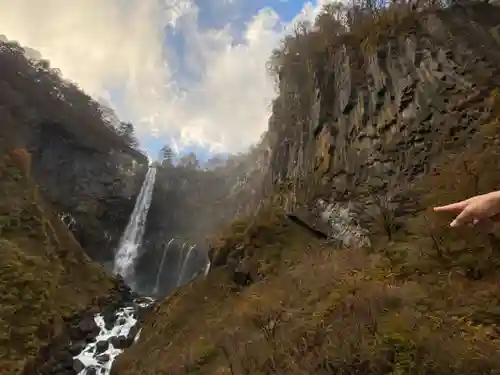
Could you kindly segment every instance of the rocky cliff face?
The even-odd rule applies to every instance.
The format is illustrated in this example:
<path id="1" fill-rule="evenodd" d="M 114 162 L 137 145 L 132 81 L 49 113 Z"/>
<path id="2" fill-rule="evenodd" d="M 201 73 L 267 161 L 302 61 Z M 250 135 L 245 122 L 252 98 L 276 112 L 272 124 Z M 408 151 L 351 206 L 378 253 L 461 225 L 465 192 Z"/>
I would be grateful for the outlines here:
<path id="1" fill-rule="evenodd" d="M 425 208 L 499 188 L 500 109 L 497 89 L 500 79 L 497 29 L 500 24 L 500 10 L 485 3 L 416 12 L 391 8 L 348 32 L 340 32 L 332 16 L 316 30 L 287 38 L 284 49 L 277 54 L 280 95 L 275 102 L 268 135 L 272 149 L 262 191 L 269 201 L 257 215 L 237 220 L 213 242 L 213 259 L 217 264 L 206 279 L 190 284 L 159 304 L 148 317 L 142 334 L 146 337 L 119 358 L 113 370 L 116 375 L 161 373 L 178 374 L 263 373 L 311 374 L 356 373 L 375 375 L 400 373 L 413 374 L 485 374 L 498 372 L 498 298 L 499 288 L 498 235 L 475 228 L 451 231 L 448 218 L 430 214 Z M 299 227 L 287 219 L 287 215 L 303 225 Z"/>
<path id="2" fill-rule="evenodd" d="M 492 94 L 500 83 L 498 46 L 500 41 L 498 34 L 499 10 L 485 3 L 466 7 L 458 6 L 429 14 L 417 13 L 402 18 L 391 27 L 380 25 L 366 35 L 353 35 L 326 57 L 330 64 L 305 77 L 298 75 L 292 63 L 281 67 L 280 95 L 274 104 L 275 111 L 269 128 L 276 138 L 269 172 L 274 186 L 285 187 L 284 205 L 290 210 L 304 211 L 299 206 L 306 204 L 309 211 L 322 212 L 325 220 L 334 219 L 329 230 L 337 237 L 346 237 L 346 230 L 352 233 L 346 244 L 367 243 L 366 234 L 358 224 L 360 211 L 367 211 L 374 205 L 402 204 L 397 199 L 412 183 L 428 173 L 437 156 L 462 148 L 486 121 L 491 118 L 493 105 Z M 321 44 L 322 31 L 316 31 L 302 38 L 302 43 Z M 318 64 L 318 57 L 306 52 L 297 64 Z M 285 112 L 291 108 L 299 112 L 293 127 Z"/>
<path id="3" fill-rule="evenodd" d="M 112 261 L 114 255 L 114 251 L 130 216 L 147 169 L 147 161 L 144 156 L 132 151 L 126 152 L 114 148 L 104 151 L 84 145 L 72 134 L 66 131 L 63 126 L 56 124 L 44 124 L 29 138 L 28 149 L 32 155 L 32 173 L 40 187 L 42 193 L 58 211 L 79 242 L 93 259 L 102 262 Z"/>
<path id="4" fill-rule="evenodd" d="M 137 265 L 138 282 L 144 292 L 151 293 L 158 281 L 159 288 L 156 295 L 168 295 L 176 288 L 179 282 L 186 281 L 198 272 L 202 272 L 207 265 L 208 237 L 222 225 L 226 225 L 235 218 L 242 215 L 254 213 L 261 195 L 261 178 L 263 173 L 253 155 L 243 155 L 238 159 L 230 161 L 223 166 L 212 170 L 167 166 L 159 167 L 157 175 L 152 204 L 148 214 L 146 231 L 143 249 Z M 189 253 L 189 257 L 183 271 L 183 265 Z M 174 239 L 167 250 L 167 244 Z M 196 249 L 188 250 L 195 245 Z"/>

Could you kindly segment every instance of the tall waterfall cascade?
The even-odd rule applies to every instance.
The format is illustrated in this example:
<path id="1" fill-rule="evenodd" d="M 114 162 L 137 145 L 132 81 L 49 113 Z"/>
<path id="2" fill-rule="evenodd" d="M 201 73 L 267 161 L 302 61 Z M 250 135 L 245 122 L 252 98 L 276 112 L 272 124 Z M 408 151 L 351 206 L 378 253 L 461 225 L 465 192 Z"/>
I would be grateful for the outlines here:
<path id="1" fill-rule="evenodd" d="M 114 260 L 114 273 L 121 275 L 128 284 L 133 284 L 135 262 L 139 254 L 140 247 L 143 239 L 145 228 L 147 215 L 149 210 L 152 198 L 156 175 L 156 167 L 150 167 L 147 173 L 128 223 L 120 242 Z"/>

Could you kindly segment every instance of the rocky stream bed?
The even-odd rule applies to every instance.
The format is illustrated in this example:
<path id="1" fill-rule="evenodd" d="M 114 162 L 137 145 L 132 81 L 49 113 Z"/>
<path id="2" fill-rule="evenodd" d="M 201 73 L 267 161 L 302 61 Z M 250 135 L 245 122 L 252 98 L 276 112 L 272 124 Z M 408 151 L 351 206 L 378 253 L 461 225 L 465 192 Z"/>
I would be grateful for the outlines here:
<path id="1" fill-rule="evenodd" d="M 41 351 L 36 359 L 25 367 L 22 375 L 109 375 L 114 359 L 139 338 L 140 330 L 140 325 L 146 313 L 152 308 L 154 300 L 148 297 L 141 297 L 132 292 L 122 281 L 119 287 L 119 298 L 103 304 L 99 311 L 94 310 L 82 312 L 69 317 L 65 320 L 66 332 Z"/>

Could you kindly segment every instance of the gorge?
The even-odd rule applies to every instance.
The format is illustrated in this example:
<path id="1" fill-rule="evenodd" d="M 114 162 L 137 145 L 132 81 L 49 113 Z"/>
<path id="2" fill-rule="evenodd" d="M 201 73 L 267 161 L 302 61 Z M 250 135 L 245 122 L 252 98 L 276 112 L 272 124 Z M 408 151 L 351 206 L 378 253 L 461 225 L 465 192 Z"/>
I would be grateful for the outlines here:
<path id="1" fill-rule="evenodd" d="M 486 231 L 476 227 L 452 231 L 447 217 L 433 214 L 428 208 L 499 188 L 500 72 L 500 7 L 488 3 L 468 2 L 448 6 L 397 4 L 376 12 L 349 10 L 349 27 L 339 20 L 336 8 L 326 7 L 312 28 L 297 28 L 272 54 L 269 68 L 278 85 L 268 129 L 256 146 L 211 168 L 162 160 L 152 162 L 134 146 L 133 138 L 103 116 L 102 106 L 41 61 L 28 60 L 19 44 L 0 40 L 0 352 L 0 375 L 313 374 L 493 375 L 500 371 L 500 263 L 498 227 Z"/>

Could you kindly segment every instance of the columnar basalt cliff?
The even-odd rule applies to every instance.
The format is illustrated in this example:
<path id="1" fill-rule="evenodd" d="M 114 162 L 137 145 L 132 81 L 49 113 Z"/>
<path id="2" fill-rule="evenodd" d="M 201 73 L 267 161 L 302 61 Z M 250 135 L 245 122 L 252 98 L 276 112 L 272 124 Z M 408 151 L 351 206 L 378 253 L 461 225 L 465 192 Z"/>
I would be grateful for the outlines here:
<path id="1" fill-rule="evenodd" d="M 347 15 L 352 27 L 348 33 L 335 18 L 331 7 L 319 19 L 314 30 L 289 37 L 273 57 L 280 93 L 274 104 L 267 136 L 272 148 L 262 189 L 265 198 L 256 214 L 239 218 L 213 238 L 211 255 L 214 266 L 206 280 L 198 280 L 161 302 L 147 318 L 142 334 L 145 338 L 119 357 L 113 371 L 115 375 L 167 373 L 230 374 L 333 374 L 486 374 L 498 372 L 498 299 L 499 287 L 498 234 L 468 227 L 458 232 L 449 229 L 449 218 L 430 213 L 427 208 L 499 187 L 500 110 L 498 92 L 500 83 L 499 46 L 500 9 L 488 4 L 465 4 L 442 9 L 418 9 L 396 5 L 358 23 L 352 12 Z"/>
<path id="2" fill-rule="evenodd" d="M 381 200 L 388 204 L 399 199 L 411 184 L 427 174 L 437 157 L 467 145 L 472 136 L 491 118 L 494 101 L 492 95 L 500 82 L 498 43 L 498 9 L 485 4 L 464 7 L 460 6 L 431 13 L 413 13 L 401 18 L 396 25 L 388 26 L 391 14 L 373 30 L 366 30 L 366 35 L 346 35 L 343 42 L 328 55 L 320 58 L 314 48 L 324 43 L 324 32 L 320 30 L 288 41 L 303 53 L 296 57 L 280 56 L 284 63 L 280 68 L 280 95 L 275 102 L 270 127 L 275 139 L 269 173 L 273 184 L 285 190 L 284 204 L 288 210 L 301 212 L 304 202 L 312 211 L 334 211 L 337 222 L 330 230 L 339 230 L 338 225 L 352 226 L 354 243 L 367 242 L 356 223 L 357 211 L 366 211 Z M 307 75 L 297 75 L 297 66 Z M 326 58 L 329 65 L 322 65 Z"/>

